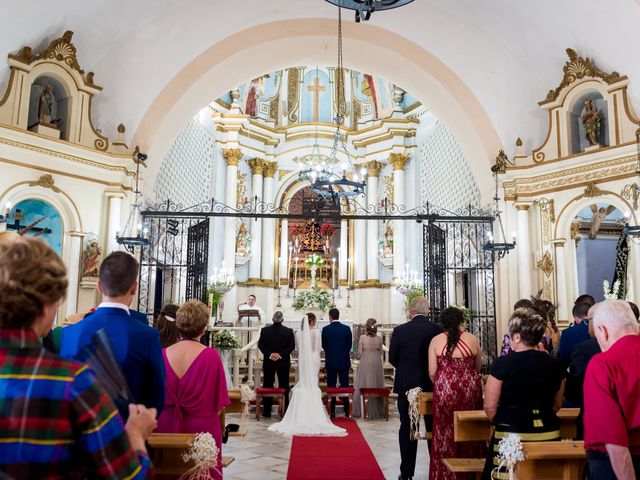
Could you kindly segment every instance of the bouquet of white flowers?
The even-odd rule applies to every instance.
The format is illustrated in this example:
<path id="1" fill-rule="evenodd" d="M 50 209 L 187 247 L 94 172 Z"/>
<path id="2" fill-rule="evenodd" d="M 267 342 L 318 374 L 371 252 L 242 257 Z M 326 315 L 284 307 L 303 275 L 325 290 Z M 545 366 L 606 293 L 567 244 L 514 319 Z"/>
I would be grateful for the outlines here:
<path id="1" fill-rule="evenodd" d="M 498 455 L 497 457 L 500 463 L 492 472 L 497 473 L 503 468 L 506 468 L 509 476 L 509 480 L 517 480 L 515 469 L 517 462 L 525 460 L 523 448 L 521 443 L 520 436 L 514 433 L 511 433 L 501 440 L 498 445 Z"/>
<path id="2" fill-rule="evenodd" d="M 606 300 L 615 300 L 619 299 L 619 291 L 621 284 L 620 280 L 616 280 L 613 285 L 613 289 L 610 289 L 610 283 L 606 278 L 603 282 L 603 286 L 604 296 Z"/>
<path id="3" fill-rule="evenodd" d="M 213 342 L 215 347 L 219 350 L 226 350 L 235 349 L 239 347 L 239 343 L 238 339 L 235 334 L 231 330 L 223 329 L 215 334 L 213 338 Z"/>
<path id="4" fill-rule="evenodd" d="M 410 438 L 417 440 L 420 438 L 420 422 L 421 416 L 419 412 L 419 401 L 422 390 L 420 387 L 415 387 L 406 392 L 407 399 L 409 403 L 410 430 Z"/>
<path id="5" fill-rule="evenodd" d="M 179 480 L 213 480 L 211 473 L 211 469 L 220 474 L 218 467 L 218 460 L 219 448 L 213 436 L 209 432 L 203 433 L 197 433 L 188 451 L 181 456 L 185 463 L 193 462 L 195 465 L 182 475 Z"/>
<path id="6" fill-rule="evenodd" d="M 311 266 L 322 267 L 325 263 L 324 259 L 319 255 L 314 253 L 309 255 L 308 255 L 305 261 L 305 262 L 310 268 Z"/>

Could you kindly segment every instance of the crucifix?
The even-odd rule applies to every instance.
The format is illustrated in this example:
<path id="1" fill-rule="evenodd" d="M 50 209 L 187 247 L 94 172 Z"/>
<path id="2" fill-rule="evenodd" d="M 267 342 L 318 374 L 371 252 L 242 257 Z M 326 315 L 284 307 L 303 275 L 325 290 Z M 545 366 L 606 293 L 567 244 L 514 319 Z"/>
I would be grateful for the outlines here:
<path id="1" fill-rule="evenodd" d="M 6 230 L 12 230 L 16 231 L 21 235 L 28 233 L 33 233 L 35 236 L 43 234 L 52 233 L 51 229 L 47 227 L 36 227 L 36 225 L 47 218 L 43 216 L 28 225 L 22 225 L 20 221 L 24 218 L 24 213 L 22 213 L 20 209 L 16 209 L 14 213 L 14 223 L 12 224 L 7 223 Z"/>
<path id="2" fill-rule="evenodd" d="M 307 92 L 313 92 L 313 97 L 314 101 L 313 108 L 313 121 L 318 123 L 319 113 L 319 97 L 320 93 L 325 91 L 327 88 L 319 83 L 319 78 L 316 76 L 312 85 L 307 85 Z"/>

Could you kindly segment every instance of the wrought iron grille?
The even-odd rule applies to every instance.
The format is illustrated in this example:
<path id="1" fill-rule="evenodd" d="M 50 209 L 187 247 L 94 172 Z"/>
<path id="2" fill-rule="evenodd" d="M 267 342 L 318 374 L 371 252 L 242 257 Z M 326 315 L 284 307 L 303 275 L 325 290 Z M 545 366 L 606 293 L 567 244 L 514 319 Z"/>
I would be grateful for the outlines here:
<path id="1" fill-rule="evenodd" d="M 482 350 L 482 367 L 486 370 L 497 355 L 494 260 L 492 252 L 483 251 L 483 247 L 493 230 L 493 217 L 481 215 L 469 208 L 469 215 L 462 215 L 456 218 L 451 216 L 433 218 L 426 222 L 423 229 L 424 277 L 425 292 L 429 299 L 432 319 L 437 322 L 440 312 L 449 305 L 464 306 L 472 312 L 472 318 L 468 327 L 469 331 L 479 339 Z"/>
<path id="2" fill-rule="evenodd" d="M 149 231 L 149 245 L 142 247 L 141 252 L 138 303 L 138 308 L 147 315 L 150 321 L 159 313 L 163 305 L 170 302 L 177 303 L 194 298 L 206 302 L 209 232 L 209 218 L 203 215 L 193 214 L 186 216 L 175 217 L 170 211 L 160 215 L 147 216 L 143 211 L 142 222 Z"/>

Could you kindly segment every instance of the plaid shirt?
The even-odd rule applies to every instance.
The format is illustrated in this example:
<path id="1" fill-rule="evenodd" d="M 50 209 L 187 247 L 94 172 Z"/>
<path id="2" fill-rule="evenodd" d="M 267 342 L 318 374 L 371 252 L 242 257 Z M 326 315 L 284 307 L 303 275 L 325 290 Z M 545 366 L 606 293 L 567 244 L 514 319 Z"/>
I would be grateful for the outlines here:
<path id="1" fill-rule="evenodd" d="M 122 479 L 143 479 L 151 472 L 151 462 L 145 453 L 132 451 L 125 431 L 122 419 L 109 397 L 98 384 L 94 375 L 87 365 L 63 360 L 43 349 L 35 333 L 31 330 L 0 329 L 0 477 L 62 479 L 99 478 Z"/>

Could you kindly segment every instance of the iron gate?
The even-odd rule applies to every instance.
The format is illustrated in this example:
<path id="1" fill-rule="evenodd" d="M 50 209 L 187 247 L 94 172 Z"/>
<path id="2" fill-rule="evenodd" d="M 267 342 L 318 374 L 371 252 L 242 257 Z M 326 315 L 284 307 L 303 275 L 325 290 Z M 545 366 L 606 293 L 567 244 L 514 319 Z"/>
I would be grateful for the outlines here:
<path id="1" fill-rule="evenodd" d="M 449 305 L 463 306 L 470 310 L 472 317 L 468 326 L 469 331 L 479 339 L 482 351 L 482 365 L 485 370 L 496 357 L 497 349 L 495 302 L 494 253 L 483 250 L 493 230 L 492 217 L 470 216 L 457 216 L 435 217 L 426 222 L 423 229 L 424 279 L 425 293 L 429 300 L 431 318 L 437 322 L 441 311 Z"/>
<path id="2" fill-rule="evenodd" d="M 142 222 L 148 230 L 149 244 L 141 248 L 138 305 L 139 310 L 146 314 L 151 322 L 156 317 L 165 303 L 180 303 L 185 300 L 198 299 L 207 304 L 207 278 L 209 235 L 209 218 L 203 215 L 193 214 L 189 216 L 175 216 L 168 212 L 162 215 L 145 216 L 143 211 Z"/>

